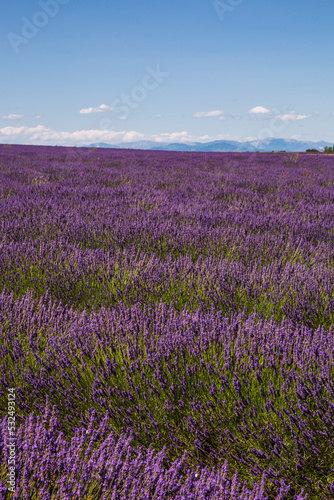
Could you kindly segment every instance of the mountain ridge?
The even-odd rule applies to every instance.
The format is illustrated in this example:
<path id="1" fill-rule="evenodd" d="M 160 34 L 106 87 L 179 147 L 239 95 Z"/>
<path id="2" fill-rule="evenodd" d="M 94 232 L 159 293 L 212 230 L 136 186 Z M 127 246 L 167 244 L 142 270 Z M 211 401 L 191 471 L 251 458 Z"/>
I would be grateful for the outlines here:
<path id="1" fill-rule="evenodd" d="M 83 147 L 93 147 L 123 149 L 135 149 L 169 151 L 209 152 L 275 152 L 279 151 L 294 152 L 304 152 L 308 149 L 317 149 L 322 152 L 325 146 L 334 146 L 330 143 L 325 141 L 311 142 L 313 141 L 300 141 L 292 139 L 264 139 L 266 140 L 248 141 L 243 142 L 235 141 L 220 140 L 204 143 L 196 142 L 188 143 L 160 143 L 152 141 L 140 141 L 114 144 L 100 143 L 91 144 Z"/>

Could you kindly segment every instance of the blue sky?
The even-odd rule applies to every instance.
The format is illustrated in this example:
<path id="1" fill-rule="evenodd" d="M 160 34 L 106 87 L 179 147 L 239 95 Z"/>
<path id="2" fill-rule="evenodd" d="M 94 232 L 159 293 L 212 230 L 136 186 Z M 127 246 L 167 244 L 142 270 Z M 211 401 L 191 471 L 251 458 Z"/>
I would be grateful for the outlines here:
<path id="1" fill-rule="evenodd" d="M 110 0 L 3 0 L 0 22 L 0 64 L 2 69 L 0 83 L 0 143 L 80 145 L 96 142 L 120 143 L 129 141 L 146 140 L 173 142 L 208 141 L 221 139 L 256 140 L 273 137 L 334 141 L 334 67 L 332 50 L 334 46 L 334 2 L 330 0 L 282 0 L 278 1 L 262 0 L 123 0 L 118 2 Z"/>

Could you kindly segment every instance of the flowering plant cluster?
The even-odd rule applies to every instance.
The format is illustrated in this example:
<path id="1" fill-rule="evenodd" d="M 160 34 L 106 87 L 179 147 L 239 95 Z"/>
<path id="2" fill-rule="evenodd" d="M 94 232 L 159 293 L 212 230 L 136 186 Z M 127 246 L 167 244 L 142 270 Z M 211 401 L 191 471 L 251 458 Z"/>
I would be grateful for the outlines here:
<path id="1" fill-rule="evenodd" d="M 332 157 L 280 154 L 188 153 L 56 147 L 0 146 L 0 499 L 203 500 L 306 500 L 334 498 L 334 268 L 333 264 L 334 200 L 334 166 Z M 15 388 L 15 493 L 10 493 L 8 481 L 9 435 L 7 399 L 9 388 Z"/>

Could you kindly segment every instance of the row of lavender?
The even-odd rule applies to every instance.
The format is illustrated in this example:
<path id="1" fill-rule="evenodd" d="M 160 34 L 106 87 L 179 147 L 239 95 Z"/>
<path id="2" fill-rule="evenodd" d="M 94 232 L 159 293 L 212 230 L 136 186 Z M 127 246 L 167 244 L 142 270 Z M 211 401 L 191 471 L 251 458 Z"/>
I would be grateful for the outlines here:
<path id="1" fill-rule="evenodd" d="M 230 477 L 227 460 L 220 470 L 209 470 L 205 468 L 180 472 L 185 463 L 186 454 L 167 468 L 163 465 L 166 455 L 165 450 L 155 454 L 153 450 L 144 451 L 140 450 L 134 451 L 130 444 L 132 438 L 122 434 L 118 439 L 104 422 L 91 436 L 94 427 L 78 429 L 69 444 L 58 431 L 55 419 L 50 417 L 50 430 L 46 429 L 42 422 L 31 417 L 28 422 L 20 427 L 18 441 L 19 457 L 20 463 L 28 463 L 23 472 L 21 492 L 24 498 L 31 499 L 38 490 L 40 499 L 91 498 L 136 500 L 140 499 L 155 500 L 164 500 L 168 498 L 178 500 L 212 499 L 221 500 L 264 500 L 268 498 L 265 492 L 265 474 L 260 484 L 249 490 L 245 482 L 239 482 L 237 473 Z M 291 488 L 282 481 L 276 500 L 283 499 Z M 4 482 L 0 480 L 0 497 L 4 500 L 7 496 L 7 489 Z M 6 422 L 2 422 L 1 439 L 5 441 Z M 296 500 L 303 500 L 308 497 L 303 493 L 296 496 Z M 13 498 L 22 498 L 19 493 Z"/>
<path id="2" fill-rule="evenodd" d="M 315 331 L 304 326 L 296 329 L 288 320 L 279 325 L 240 312 L 229 320 L 219 312 L 203 313 L 178 312 L 168 304 L 145 310 L 138 306 L 127 307 L 121 303 L 114 309 L 91 314 L 75 312 L 55 303 L 46 295 L 36 303 L 31 292 L 18 301 L 4 290 L 0 298 L 1 330 L 2 343 L 0 355 L 4 362 L 1 374 L 2 396 L 16 383 L 16 398 L 23 417 L 18 433 L 18 498 L 33 498 L 30 493 L 38 491 L 41 498 L 86 498 L 132 498 L 216 498 L 265 499 L 306 498 L 301 491 L 303 487 L 317 496 L 334 494 L 333 442 L 334 433 L 332 368 L 334 348 L 333 331 L 327 332 L 320 327 Z M 8 457 L 8 429 L 5 417 L 2 421 L 1 440 L 5 464 Z M 33 415 L 32 408 L 43 417 L 39 420 Z M 226 463 L 233 474 L 227 474 Z M 147 455 L 144 449 L 154 448 Z"/>
<path id="3" fill-rule="evenodd" d="M 54 148 L 0 147 L 0 268 L 1 396 L 1 447 L 6 458 L 6 391 L 15 385 L 20 426 L 16 498 L 222 498 L 332 498 L 334 494 L 333 325 L 333 279 L 332 250 L 334 175 L 331 158 L 292 155 L 202 154 Z M 6 466 L 0 469 L 4 499 Z M 54 411 L 50 422 L 49 406 Z"/>

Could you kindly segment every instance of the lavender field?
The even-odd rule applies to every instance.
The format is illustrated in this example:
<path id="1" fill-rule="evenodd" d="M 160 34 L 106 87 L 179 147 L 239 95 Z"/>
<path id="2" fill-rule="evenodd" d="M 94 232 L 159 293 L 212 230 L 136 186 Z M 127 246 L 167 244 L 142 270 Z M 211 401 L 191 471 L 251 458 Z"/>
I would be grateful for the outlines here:
<path id="1" fill-rule="evenodd" d="M 317 155 L 241 153 L 184 153 L 106 149 L 18 146 L 0 146 L 0 451 L 0 499 L 205 500 L 334 499 L 334 157 Z M 15 388 L 15 487 L 8 481 L 10 455 L 9 396 Z"/>

